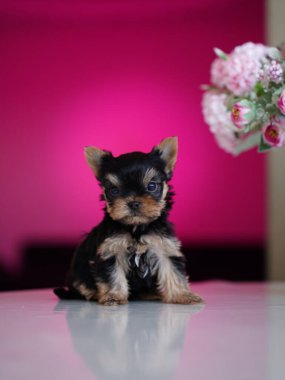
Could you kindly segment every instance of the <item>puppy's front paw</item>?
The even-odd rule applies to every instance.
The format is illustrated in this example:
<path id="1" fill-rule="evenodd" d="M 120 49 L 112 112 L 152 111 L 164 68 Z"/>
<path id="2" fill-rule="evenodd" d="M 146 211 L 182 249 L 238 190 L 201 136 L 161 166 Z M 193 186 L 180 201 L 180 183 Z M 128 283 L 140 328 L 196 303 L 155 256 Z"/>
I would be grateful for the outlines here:
<path id="1" fill-rule="evenodd" d="M 99 304 L 106 306 L 122 305 L 127 303 L 128 301 L 126 298 L 118 296 L 118 295 L 107 294 L 98 300 Z"/>
<path id="2" fill-rule="evenodd" d="M 183 292 L 179 294 L 178 294 L 170 299 L 163 299 L 163 301 L 167 303 L 182 304 L 193 304 L 202 303 L 203 301 L 203 300 L 199 295 L 189 292 Z"/>
<path id="3" fill-rule="evenodd" d="M 188 297 L 188 299 L 191 301 L 189 302 L 190 304 L 203 303 L 204 301 L 199 295 L 192 293 L 190 293 Z"/>

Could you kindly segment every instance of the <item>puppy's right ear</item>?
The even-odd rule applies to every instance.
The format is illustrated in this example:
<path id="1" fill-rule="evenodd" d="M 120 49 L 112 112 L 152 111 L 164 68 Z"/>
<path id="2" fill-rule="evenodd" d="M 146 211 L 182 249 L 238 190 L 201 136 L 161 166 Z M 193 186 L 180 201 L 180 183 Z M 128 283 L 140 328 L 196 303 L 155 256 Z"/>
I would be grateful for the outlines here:
<path id="1" fill-rule="evenodd" d="M 100 169 L 102 162 L 103 158 L 107 156 L 111 156 L 111 153 L 107 151 L 91 146 L 89 146 L 84 148 L 84 153 L 88 164 L 94 173 L 97 178 L 99 177 Z"/>

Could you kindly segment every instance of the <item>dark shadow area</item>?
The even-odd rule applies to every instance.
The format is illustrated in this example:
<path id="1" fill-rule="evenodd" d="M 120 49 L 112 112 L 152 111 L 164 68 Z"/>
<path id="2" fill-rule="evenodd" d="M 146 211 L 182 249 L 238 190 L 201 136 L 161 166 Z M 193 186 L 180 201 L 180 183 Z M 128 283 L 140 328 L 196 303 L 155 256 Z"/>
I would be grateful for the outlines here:
<path id="1" fill-rule="evenodd" d="M 68 244 L 31 244 L 24 249 L 23 256 L 23 263 L 21 271 L 16 276 L 5 272 L 3 268 L 0 268 L 0 290 L 12 290 L 23 289 L 44 288 L 64 285 L 67 271 L 76 245 Z"/>
<path id="2" fill-rule="evenodd" d="M 236 245 L 220 246 L 214 245 L 212 246 L 198 246 L 184 247 L 183 251 L 187 259 L 187 270 L 190 276 L 190 281 L 200 281 L 216 279 L 235 281 L 266 281 L 266 269 L 265 248 L 261 246 L 251 245 Z"/>
<path id="3" fill-rule="evenodd" d="M 261 246 L 229 246 L 219 246 L 215 245 L 211 246 L 194 245 L 192 246 L 184 246 L 183 251 L 187 259 L 187 269 L 191 282 L 217 279 L 235 281 L 262 281 L 266 280 L 265 264 L 265 249 Z M 47 244 L 35 245 L 31 244 L 25 248 L 23 256 L 24 257 L 22 270 L 17 276 L 7 273 L 4 269 L 0 267 L 0 290 L 10 290 L 40 288 L 54 287 L 64 285 L 66 275 L 75 247 L 73 244 Z"/>

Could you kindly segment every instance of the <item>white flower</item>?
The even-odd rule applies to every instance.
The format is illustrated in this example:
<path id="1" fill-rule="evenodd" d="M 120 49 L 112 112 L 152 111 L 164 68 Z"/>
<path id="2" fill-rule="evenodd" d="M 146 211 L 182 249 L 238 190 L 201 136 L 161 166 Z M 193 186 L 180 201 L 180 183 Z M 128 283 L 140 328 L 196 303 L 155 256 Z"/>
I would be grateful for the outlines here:
<path id="1" fill-rule="evenodd" d="M 258 80 L 262 66 L 262 60 L 269 51 L 269 48 L 261 44 L 254 44 L 249 42 L 237 47 L 228 55 L 226 60 L 219 58 L 215 59 L 211 67 L 211 82 L 219 87 L 225 87 L 235 95 L 238 96 L 248 95 Z"/>
<path id="2" fill-rule="evenodd" d="M 205 121 L 210 127 L 210 131 L 214 134 L 219 146 L 229 153 L 234 153 L 236 148 L 239 143 L 239 140 L 236 136 L 233 129 L 233 125 L 231 119 L 231 112 L 227 110 L 226 104 L 228 100 L 228 94 L 222 93 L 215 91 L 209 91 L 204 93 L 202 103 L 202 110 Z"/>

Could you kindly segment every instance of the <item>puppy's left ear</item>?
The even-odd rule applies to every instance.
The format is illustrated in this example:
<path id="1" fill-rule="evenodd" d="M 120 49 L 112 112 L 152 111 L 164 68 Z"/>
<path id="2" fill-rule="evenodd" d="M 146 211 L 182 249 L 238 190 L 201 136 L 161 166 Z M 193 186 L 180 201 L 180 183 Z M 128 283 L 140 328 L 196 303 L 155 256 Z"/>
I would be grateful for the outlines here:
<path id="1" fill-rule="evenodd" d="M 159 152 L 160 156 L 162 159 L 166 164 L 166 165 L 165 169 L 168 176 L 169 177 L 171 177 L 177 158 L 178 150 L 178 139 L 175 135 L 175 137 L 172 137 L 166 138 L 160 142 L 160 144 L 155 147 L 154 150 L 158 152 Z"/>
<path id="2" fill-rule="evenodd" d="M 104 157 L 109 156 L 111 156 L 111 153 L 107 151 L 99 149 L 99 148 L 91 146 L 88 146 L 84 148 L 85 159 L 86 158 L 88 164 L 94 173 L 97 178 L 100 176 L 100 171 Z"/>

